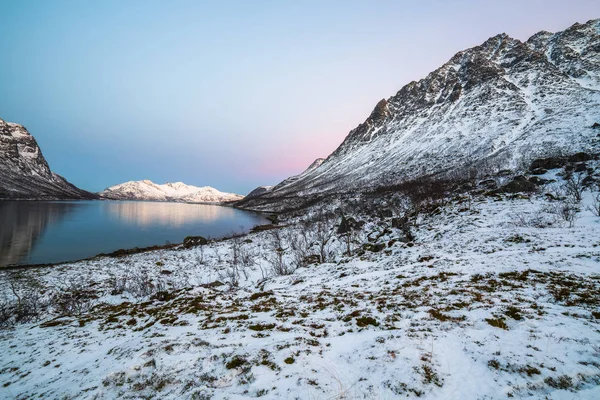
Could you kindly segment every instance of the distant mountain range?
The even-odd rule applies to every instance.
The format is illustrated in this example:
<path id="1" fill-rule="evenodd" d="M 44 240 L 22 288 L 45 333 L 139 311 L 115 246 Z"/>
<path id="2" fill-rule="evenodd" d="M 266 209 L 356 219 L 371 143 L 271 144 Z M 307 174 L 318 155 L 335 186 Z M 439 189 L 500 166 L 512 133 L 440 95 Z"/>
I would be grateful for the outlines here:
<path id="1" fill-rule="evenodd" d="M 199 187 L 188 185 L 181 182 L 161 184 L 156 184 L 149 180 L 143 180 L 141 181 L 131 181 L 110 187 L 99 193 L 102 198 L 121 200 L 171 201 L 193 203 L 218 203 L 231 202 L 241 200 L 244 196 L 236 194 L 221 192 L 209 186 Z"/>
<path id="2" fill-rule="evenodd" d="M 99 198 L 96 194 L 79 189 L 60 176 L 51 171 L 34 137 L 21 125 L 0 120 L 0 199 L 37 199 L 41 200 L 64 199 L 92 199 Z"/>
<path id="3" fill-rule="evenodd" d="M 349 133 L 341 145 L 320 165 L 285 181 L 258 196 L 249 197 L 240 203 L 240 207 L 262 210 L 276 210 L 281 208 L 283 198 L 287 207 L 299 206 L 311 196 L 321 196 L 328 193 L 347 192 L 395 184 L 409 179 L 467 167 L 489 165 L 499 168 L 519 169 L 534 158 L 580 152 L 599 153 L 600 146 L 600 20 L 592 20 L 584 24 L 575 24 L 562 32 L 552 33 L 542 31 L 523 42 L 503 34 L 490 38 L 481 45 L 458 53 L 446 63 L 419 81 L 409 83 L 393 96 L 380 101 L 366 120 Z"/>

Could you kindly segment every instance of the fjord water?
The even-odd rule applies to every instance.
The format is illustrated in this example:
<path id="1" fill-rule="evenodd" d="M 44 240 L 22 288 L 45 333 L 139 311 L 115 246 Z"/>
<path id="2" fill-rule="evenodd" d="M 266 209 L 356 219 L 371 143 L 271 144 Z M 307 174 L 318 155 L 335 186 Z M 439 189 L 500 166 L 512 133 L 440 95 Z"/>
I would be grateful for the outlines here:
<path id="1" fill-rule="evenodd" d="M 158 202 L 115 201 L 0 201 L 0 266 L 19 264 L 35 264 L 77 260 L 121 249 L 162 245 L 168 242 L 181 243 L 186 236 L 221 237 L 236 232 L 246 232 L 254 226 L 269 222 L 262 215 L 228 207 L 213 205 Z"/>

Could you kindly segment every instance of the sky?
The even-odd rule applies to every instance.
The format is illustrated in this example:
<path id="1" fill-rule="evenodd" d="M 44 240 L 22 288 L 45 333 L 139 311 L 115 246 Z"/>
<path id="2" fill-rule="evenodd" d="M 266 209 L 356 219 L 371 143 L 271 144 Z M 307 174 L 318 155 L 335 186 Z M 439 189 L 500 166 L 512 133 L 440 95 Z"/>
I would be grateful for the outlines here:
<path id="1" fill-rule="evenodd" d="M 450 59 L 458 51 L 480 44 L 490 37 L 503 32 L 523 41 L 540 30 L 557 31 L 576 23 L 600 17 L 600 0 L 506 0 L 499 2 L 472 0 L 304 1 L 96 0 L 0 0 L 0 119 L 23 124 L 37 140 L 53 171 L 85 190 L 97 191 L 125 181 L 149 179 L 157 183 L 181 181 L 196 186 L 210 185 L 220 190 L 244 194 L 260 185 L 272 185 L 307 168 L 317 157 L 326 157 L 339 146 L 349 131 L 365 120 L 380 99 L 390 97 L 408 82 L 420 79 Z"/>

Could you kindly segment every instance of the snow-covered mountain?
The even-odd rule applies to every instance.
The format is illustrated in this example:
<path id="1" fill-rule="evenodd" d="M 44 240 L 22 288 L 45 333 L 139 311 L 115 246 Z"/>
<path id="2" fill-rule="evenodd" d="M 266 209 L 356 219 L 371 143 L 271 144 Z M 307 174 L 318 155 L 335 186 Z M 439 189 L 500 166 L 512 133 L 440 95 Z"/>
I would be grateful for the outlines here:
<path id="1" fill-rule="evenodd" d="M 273 191 L 272 190 L 274 186 L 259 186 L 247 194 L 245 198 L 250 198 L 259 196 L 271 191 Z"/>
<path id="2" fill-rule="evenodd" d="M 90 199 L 97 198 L 97 195 L 81 190 L 51 171 L 34 137 L 21 125 L 0 120 L 0 199 Z"/>
<path id="3" fill-rule="evenodd" d="M 407 179 L 471 165 L 492 164 L 496 169 L 509 168 L 517 169 L 534 158 L 582 151 L 599 152 L 599 130 L 592 127 L 600 120 L 600 20 L 592 20 L 584 24 L 576 24 L 559 33 L 539 32 L 523 43 L 503 33 L 491 38 L 481 45 L 458 53 L 446 63 L 423 79 L 405 86 L 394 96 L 380 101 L 366 121 L 350 132 L 344 141 L 321 165 L 278 185 L 272 191 L 243 202 L 242 207 L 270 209 L 278 199 L 361 189 L 400 182 Z"/>
<path id="4" fill-rule="evenodd" d="M 287 178 L 275 186 L 260 186 L 253 190 L 247 195 L 246 195 L 245 199 L 249 199 L 260 196 L 273 191 L 278 190 L 286 186 L 291 184 L 304 176 L 314 169 L 320 166 L 325 160 L 324 158 L 318 158 L 305 170 L 300 174 Z"/>
<path id="5" fill-rule="evenodd" d="M 244 196 L 236 194 L 221 192 L 209 186 L 199 187 L 189 185 L 179 182 L 162 184 L 156 184 L 149 180 L 144 180 L 140 181 L 131 181 L 110 187 L 99 193 L 101 197 L 109 199 L 126 200 L 168 201 L 175 201 L 193 203 L 220 203 L 241 200 Z"/>

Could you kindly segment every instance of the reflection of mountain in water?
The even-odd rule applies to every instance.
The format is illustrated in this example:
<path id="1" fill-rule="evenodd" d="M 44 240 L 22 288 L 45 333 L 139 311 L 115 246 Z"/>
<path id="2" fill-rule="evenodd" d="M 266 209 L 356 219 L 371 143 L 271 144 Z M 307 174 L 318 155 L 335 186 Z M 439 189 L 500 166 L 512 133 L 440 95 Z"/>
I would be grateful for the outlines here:
<path id="1" fill-rule="evenodd" d="M 110 202 L 104 203 L 104 206 L 113 217 L 139 226 L 160 225 L 167 225 L 176 227 L 180 227 L 186 224 L 202 222 L 211 222 L 225 218 L 234 218 L 236 210 L 231 208 L 211 205 L 172 203 L 148 202 Z"/>
<path id="2" fill-rule="evenodd" d="M 74 210 L 75 205 L 71 203 L 23 202 L 0 202 L 0 266 L 15 264 L 24 262 L 37 240 L 49 225 L 60 221 L 64 218 L 66 214 Z"/>

